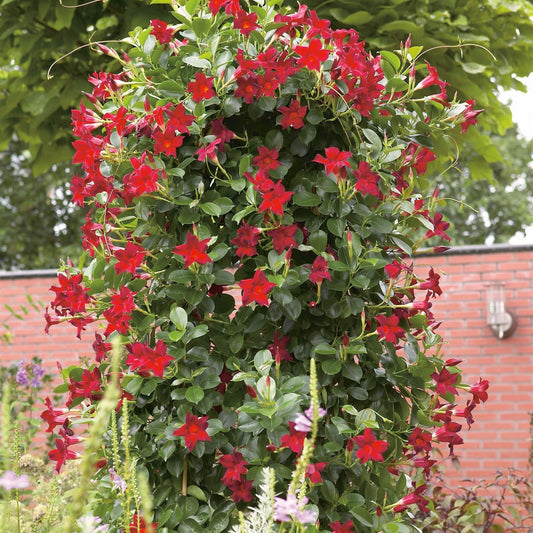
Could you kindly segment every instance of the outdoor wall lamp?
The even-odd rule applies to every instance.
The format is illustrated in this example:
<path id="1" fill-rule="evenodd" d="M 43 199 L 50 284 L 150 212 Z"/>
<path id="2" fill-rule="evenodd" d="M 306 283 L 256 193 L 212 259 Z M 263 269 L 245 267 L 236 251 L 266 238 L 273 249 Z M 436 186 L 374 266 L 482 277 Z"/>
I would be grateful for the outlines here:
<path id="1" fill-rule="evenodd" d="M 504 284 L 500 282 L 497 282 L 487 285 L 487 323 L 494 335 L 501 339 L 508 337 L 516 330 L 516 319 L 505 307 L 505 301 Z"/>

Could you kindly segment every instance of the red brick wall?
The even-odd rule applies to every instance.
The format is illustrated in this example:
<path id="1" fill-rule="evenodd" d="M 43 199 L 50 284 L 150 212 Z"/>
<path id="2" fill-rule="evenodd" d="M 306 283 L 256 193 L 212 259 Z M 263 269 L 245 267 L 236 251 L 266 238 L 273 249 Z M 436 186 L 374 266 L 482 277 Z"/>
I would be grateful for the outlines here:
<path id="1" fill-rule="evenodd" d="M 435 303 L 432 310 L 437 320 L 444 321 L 438 331 L 447 342 L 445 357 L 463 359 L 464 383 L 473 383 L 481 377 L 490 380 L 489 399 L 486 404 L 477 407 L 473 413 L 475 422 L 469 432 L 463 432 L 465 444 L 456 448 L 462 469 L 457 474 L 451 465 L 445 470 L 453 477 L 491 480 L 498 469 L 516 468 L 523 471 L 530 469 L 528 462 L 531 440 L 530 420 L 533 410 L 533 246 L 526 247 L 496 246 L 464 247 L 436 257 L 419 257 L 416 262 L 421 273 L 430 265 L 444 276 L 441 284 L 444 293 Z M 486 300 L 487 284 L 494 281 L 505 282 L 506 307 L 517 317 L 517 329 L 509 338 L 499 339 L 493 335 L 486 321 Z"/>
<path id="2" fill-rule="evenodd" d="M 461 478 L 492 479 L 496 470 L 511 467 L 521 470 L 528 470 L 528 459 L 531 443 L 530 420 L 533 409 L 533 247 L 512 247 L 499 245 L 490 247 L 460 248 L 441 256 L 419 257 L 415 263 L 423 275 L 432 266 L 443 275 L 441 286 L 444 294 L 436 300 L 432 309 L 437 319 L 443 321 L 439 331 L 448 343 L 444 356 L 463 359 L 464 382 L 473 383 L 480 377 L 490 379 L 489 401 L 474 410 L 475 422 L 470 431 L 464 433 L 465 444 L 455 449 L 461 460 L 461 470 L 457 475 L 451 465 L 447 470 L 450 476 Z M 56 360 L 65 365 L 77 362 L 80 356 L 94 356 L 91 347 L 93 338 L 91 333 L 82 334 L 82 340 L 77 340 L 75 328 L 68 324 L 53 325 L 48 336 L 44 335 L 44 320 L 41 313 L 29 307 L 25 294 L 30 294 L 34 300 L 48 304 L 53 297 L 48 288 L 58 280 L 52 272 L 28 273 L 24 276 L 5 275 L 0 277 L 0 325 L 10 316 L 4 305 L 11 305 L 17 312 L 25 305 L 29 312 L 25 320 L 9 319 L 9 325 L 15 338 L 10 346 L 0 344 L 0 361 L 7 364 L 36 356 L 43 358 L 50 372 L 57 373 Z M 516 332 L 509 338 L 500 340 L 492 334 L 486 323 L 486 283 L 497 280 L 504 282 L 508 309 L 516 315 L 518 322 Z"/>

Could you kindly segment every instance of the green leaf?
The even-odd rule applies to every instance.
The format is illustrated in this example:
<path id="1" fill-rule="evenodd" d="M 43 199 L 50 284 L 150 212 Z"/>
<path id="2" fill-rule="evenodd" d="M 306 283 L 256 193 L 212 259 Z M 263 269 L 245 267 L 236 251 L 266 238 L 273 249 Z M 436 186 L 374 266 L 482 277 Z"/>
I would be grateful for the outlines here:
<path id="1" fill-rule="evenodd" d="M 188 518 L 180 524 L 178 529 L 178 533 L 205 533 L 205 529 L 196 521 L 192 518 Z"/>
<path id="2" fill-rule="evenodd" d="M 229 513 L 225 512 L 218 512 L 214 513 L 209 524 L 209 532 L 216 533 L 221 533 L 225 531 L 229 523 Z"/>
<path id="3" fill-rule="evenodd" d="M 339 237 L 343 236 L 346 230 L 346 223 L 343 219 L 335 218 L 331 218 L 327 220 L 327 227 L 330 232 Z"/>
<path id="4" fill-rule="evenodd" d="M 332 360 L 327 360 L 322 362 L 321 365 L 322 369 L 326 375 L 334 375 L 338 374 L 341 370 L 342 366 L 342 362 L 340 360 L 334 359 Z"/>
<path id="5" fill-rule="evenodd" d="M 364 526 L 371 528 L 373 527 L 373 521 L 372 516 L 369 511 L 363 508 L 359 507 L 360 508 L 356 507 L 349 510 L 359 523 L 360 523 Z"/>
<path id="6" fill-rule="evenodd" d="M 170 321 L 180 330 L 185 330 L 187 326 L 188 320 L 188 314 L 183 308 L 179 307 L 175 307 L 171 309 L 169 316 Z"/>
<path id="7" fill-rule="evenodd" d="M 489 164 L 482 156 L 476 155 L 469 160 L 468 166 L 472 179 L 477 180 L 486 180 L 490 181 L 493 177 L 493 170 Z"/>
<path id="8" fill-rule="evenodd" d="M 328 344 L 322 343 L 321 343 L 316 346 L 315 345 L 314 351 L 316 354 L 327 355 L 336 355 L 337 351 L 336 348 L 333 347 Z"/>
<path id="9" fill-rule="evenodd" d="M 306 115 L 305 120 L 311 124 L 316 125 L 321 124 L 324 120 L 324 116 L 322 110 L 318 108 L 314 108 Z"/>
<path id="10" fill-rule="evenodd" d="M 362 131 L 364 135 L 367 139 L 372 145 L 376 151 L 380 152 L 382 149 L 382 143 L 380 138 L 378 134 L 376 133 L 371 129 L 367 128 L 363 128 Z"/>
<path id="11" fill-rule="evenodd" d="M 374 20 L 375 16 L 367 11 L 357 11 L 341 19 L 341 22 L 349 26 L 357 27 L 367 23 Z"/>
<path id="12" fill-rule="evenodd" d="M 318 254 L 325 252 L 327 247 L 327 235 L 323 230 L 319 230 L 312 233 L 309 237 L 309 244 L 316 250 Z"/>
<path id="13" fill-rule="evenodd" d="M 472 62 L 462 62 L 461 65 L 464 71 L 468 73 L 469 74 L 479 74 L 485 71 L 487 67 L 484 65 L 478 63 Z"/>
<path id="14" fill-rule="evenodd" d="M 207 498 L 204 492 L 198 486 L 194 485 L 189 485 L 187 488 L 187 494 L 197 499 L 197 500 L 206 502 Z"/>
<path id="15" fill-rule="evenodd" d="M 159 450 L 159 455 L 163 458 L 165 462 L 175 453 L 176 449 L 176 441 L 167 441 Z"/>
<path id="16" fill-rule="evenodd" d="M 271 350 L 261 350 L 255 354 L 254 359 L 254 366 L 259 373 L 263 375 L 268 374 L 270 368 L 274 362 L 274 360 L 270 351 Z"/>
<path id="17" fill-rule="evenodd" d="M 343 366 L 342 371 L 342 375 L 348 379 L 355 382 L 359 382 L 362 377 L 363 373 L 361 367 L 352 362 L 346 362 Z"/>
<path id="18" fill-rule="evenodd" d="M 388 61 L 394 68 L 397 72 L 399 70 L 401 65 L 401 61 L 397 54 L 394 53 L 389 51 L 382 51 L 381 50 L 380 55 Z"/>
<path id="19" fill-rule="evenodd" d="M 378 30 L 380 34 L 385 34 L 395 32 L 399 32 L 404 35 L 411 33 L 419 33 L 421 29 L 419 25 L 414 22 L 407 20 L 396 20 L 380 26 Z"/>
<path id="20" fill-rule="evenodd" d="M 208 202 L 204 203 L 198 204 L 198 207 L 207 214 L 213 216 L 220 216 L 222 212 L 221 208 L 215 203 L 213 202 Z"/>
<path id="21" fill-rule="evenodd" d="M 198 386 L 195 385 L 188 388 L 187 389 L 185 395 L 186 399 L 190 402 L 194 404 L 196 404 L 200 402 L 204 397 L 204 392 L 202 388 Z"/>
<path id="22" fill-rule="evenodd" d="M 250 166 L 251 161 L 251 157 L 248 153 L 240 159 L 239 164 L 239 174 L 242 175 L 247 171 Z"/>
<path id="23" fill-rule="evenodd" d="M 242 335 L 240 334 L 235 334 L 237 335 L 232 335 L 229 339 L 229 346 L 232 353 L 236 353 L 240 351 L 243 345 L 244 339 Z"/>

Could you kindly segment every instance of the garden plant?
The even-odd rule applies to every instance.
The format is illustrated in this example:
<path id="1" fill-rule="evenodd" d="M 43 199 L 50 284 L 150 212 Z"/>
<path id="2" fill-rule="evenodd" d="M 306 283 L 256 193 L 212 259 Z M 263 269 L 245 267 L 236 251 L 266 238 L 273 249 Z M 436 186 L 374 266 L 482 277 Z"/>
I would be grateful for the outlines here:
<path id="1" fill-rule="evenodd" d="M 78 265 L 64 264 L 46 317 L 48 329 L 63 321 L 94 334 L 94 359 L 89 365 L 63 368 L 66 408 L 49 405 L 43 414 L 56 438 L 50 456 L 59 472 L 66 461 L 77 461 L 80 439 L 87 437 L 81 472 L 84 479 L 64 531 L 154 532 L 399 532 L 417 530 L 410 522 L 413 509 L 427 510 L 426 479 L 437 458 L 436 446 L 451 454 L 463 441 L 461 430 L 472 423 L 474 409 L 488 398 L 486 379 L 470 385 L 461 382 L 460 360 L 445 355 L 431 302 L 441 294 L 440 274 L 431 268 L 431 254 L 445 251 L 447 224 L 438 212 L 439 195 L 424 175 L 433 158 L 432 143 L 457 127 L 465 132 L 479 113 L 473 101 L 457 102 L 446 93 L 447 84 L 424 58 L 424 51 L 407 40 L 396 51 L 370 56 L 356 30 L 335 30 L 303 4 L 295 13 L 272 1 L 206 0 L 166 1 L 176 24 L 152 20 L 150 27 L 134 29 L 117 50 L 110 43 L 97 45 L 99 51 L 115 59 L 117 72 L 95 72 L 89 77 L 93 90 L 73 113 L 75 161 L 82 166 L 71 187 L 74 204 L 90 208 L 83 230 L 84 257 Z M 427 253 L 424 271 L 413 270 L 412 255 Z"/>

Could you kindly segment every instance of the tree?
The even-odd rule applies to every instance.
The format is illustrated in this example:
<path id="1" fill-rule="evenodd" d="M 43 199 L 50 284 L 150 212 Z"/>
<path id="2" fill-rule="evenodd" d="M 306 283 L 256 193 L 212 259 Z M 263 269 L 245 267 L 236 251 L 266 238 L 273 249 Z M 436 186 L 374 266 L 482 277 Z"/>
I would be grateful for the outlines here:
<path id="1" fill-rule="evenodd" d="M 90 91 L 87 74 L 104 69 L 117 71 L 119 63 L 107 56 L 90 53 L 89 42 L 123 40 L 130 28 L 146 25 L 150 19 L 157 18 L 172 22 L 164 6 L 149 5 L 149 0 L 109 0 L 73 8 L 75 0 L 64 0 L 63 4 L 46 0 L 2 0 L 0 4 L 0 115 L 3 127 L 0 131 L 0 149 L 7 149 L 15 137 L 21 149 L 27 149 L 26 156 L 18 161 L 18 167 L 36 178 L 52 169 L 47 178 L 50 190 L 53 182 L 68 196 L 67 179 L 60 165 L 70 163 L 72 154 L 69 110 L 79 104 L 81 91 Z M 310 0 L 308 4 L 322 15 L 333 19 L 337 26 L 355 26 L 373 50 L 393 49 L 411 33 L 415 42 L 424 46 L 425 57 L 438 69 L 441 78 L 450 83 L 450 94 L 457 92 L 461 99 L 474 99 L 485 112 L 478 118 L 483 129 L 502 135 L 512 124 L 509 108 L 498 100 L 499 87 L 524 89 L 517 76 L 525 76 L 533 71 L 533 6 L 527 0 L 472 0 L 465 2 L 434 0 L 404 0 L 364 2 L 360 0 L 341 0 L 333 2 Z M 472 128 L 462 140 L 470 146 L 469 175 L 473 180 L 491 176 L 491 164 L 502 160 L 498 147 L 486 136 Z M 57 266 L 56 253 L 35 262 L 29 259 L 11 263 L 11 267 L 37 268 Z M 28 249 L 39 247 L 41 242 L 28 224 L 19 228 L 18 238 L 24 231 Z M 48 251 L 79 242 L 75 235 L 57 240 L 51 231 Z M 4 172 L 2 176 L 2 189 L 11 188 L 22 179 Z M 5 249 L 17 248 L 17 244 L 4 232 L 2 244 Z M 50 226 L 56 226 L 57 214 L 47 211 L 52 218 L 41 217 Z M 515 219 L 515 208 L 503 214 L 511 227 Z M 79 225 L 79 219 L 71 214 L 67 224 L 71 229 Z M 41 205 L 47 205 L 47 193 L 42 189 Z M 460 42 L 476 44 L 459 48 Z M 47 74 L 54 60 L 60 60 L 51 68 L 49 80 Z M 436 146 L 443 154 L 449 147 Z M 488 47 L 495 59 L 480 46 Z"/>
<path id="2" fill-rule="evenodd" d="M 502 155 L 502 161 L 491 163 L 490 168 L 494 178 L 471 179 L 468 163 L 478 156 L 466 147 L 462 151 L 459 167 L 450 172 L 440 183 L 440 195 L 445 198 L 452 198 L 461 202 L 449 201 L 440 209 L 451 223 L 449 234 L 454 245 L 465 244 L 482 244 L 488 241 L 497 242 L 506 242 L 518 232 L 524 232 L 533 222 L 533 212 L 531 208 L 531 198 L 533 194 L 533 170 L 530 166 L 533 152 L 533 141 L 527 141 L 519 136 L 517 129 L 514 127 L 504 135 L 492 135 L 491 139 Z"/>
<path id="3" fill-rule="evenodd" d="M 80 248 L 77 242 L 81 237 L 80 224 L 85 215 L 83 210 L 77 209 L 71 204 L 68 181 L 72 173 L 72 166 L 65 163 L 59 163 L 37 176 L 33 176 L 28 163 L 29 155 L 20 141 L 12 141 L 4 152 L 0 153 L 0 183 L 2 184 L 0 218 L 0 269 L 10 270 L 16 268 L 34 269 L 56 267 L 58 262 L 57 258 L 64 255 L 78 257 Z"/>
<path id="4" fill-rule="evenodd" d="M 149 6 L 149 0 L 111 0 L 73 9 L 48 0 L 4 0 L 0 5 L 0 117 L 2 125 L 0 132 L 1 165 L 0 174 L 2 211 L 0 215 L 0 269 L 57 267 L 59 257 L 63 255 L 79 256 L 80 227 L 85 213 L 69 207 L 70 192 L 68 183 L 73 171 L 71 161 L 73 153 L 69 110 L 78 104 L 83 91 L 90 91 L 91 85 L 87 80 L 88 74 L 102 69 L 104 65 L 114 68 L 109 57 L 92 53 L 86 45 L 90 42 L 123 38 L 132 27 L 147 24 L 149 20 L 168 13 L 162 6 Z M 54 61 L 65 54 L 70 54 L 53 65 L 48 79 L 47 74 Z M 73 0 L 65 0 L 64 5 L 74 5 Z"/>

